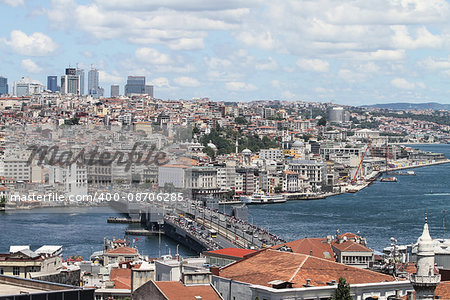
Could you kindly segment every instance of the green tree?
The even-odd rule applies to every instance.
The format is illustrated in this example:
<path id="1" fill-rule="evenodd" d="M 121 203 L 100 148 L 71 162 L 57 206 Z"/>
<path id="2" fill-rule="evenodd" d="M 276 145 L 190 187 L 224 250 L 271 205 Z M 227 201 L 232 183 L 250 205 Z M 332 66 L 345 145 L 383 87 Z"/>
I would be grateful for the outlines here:
<path id="1" fill-rule="evenodd" d="M 336 289 L 332 298 L 332 300 L 353 300 L 353 298 L 350 294 L 350 286 L 346 281 L 344 278 L 340 277 L 339 280 L 338 286 Z"/>
<path id="2" fill-rule="evenodd" d="M 323 118 L 319 119 L 318 124 L 318 126 L 326 126 L 327 123 L 326 118 L 322 117 Z"/>
<path id="3" fill-rule="evenodd" d="M 246 124 L 249 122 L 243 117 L 236 117 L 235 119 L 235 123 L 241 125 Z"/>
<path id="4" fill-rule="evenodd" d="M 215 158 L 215 152 L 211 147 L 207 146 L 203 148 L 203 152 L 206 153 L 213 161 Z"/>

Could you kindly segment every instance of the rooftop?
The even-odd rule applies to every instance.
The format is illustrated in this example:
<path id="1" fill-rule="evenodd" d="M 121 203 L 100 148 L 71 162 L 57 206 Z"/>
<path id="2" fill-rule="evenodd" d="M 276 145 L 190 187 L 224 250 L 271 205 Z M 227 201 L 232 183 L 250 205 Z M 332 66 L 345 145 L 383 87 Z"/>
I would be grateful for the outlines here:
<path id="1" fill-rule="evenodd" d="M 165 295 L 167 299 L 174 300 L 193 300 L 197 296 L 201 296 L 202 300 L 217 300 L 222 299 L 213 288 L 209 285 L 205 285 L 185 286 L 181 282 L 169 281 L 157 281 L 159 282 L 154 282 L 161 292 Z"/>
<path id="2" fill-rule="evenodd" d="M 303 288 L 308 278 L 312 286 L 325 286 L 333 280 L 337 281 L 340 277 L 344 277 L 349 284 L 356 284 L 386 282 L 394 281 L 394 278 L 391 276 L 338 263 L 329 260 L 303 254 L 288 252 L 284 252 L 271 249 L 268 249 L 257 254 L 225 267 L 220 272 L 220 276 L 238 281 L 270 287 L 269 281 L 280 280 L 293 283 L 293 288 Z"/>
<path id="3" fill-rule="evenodd" d="M 203 253 L 207 255 L 209 254 L 233 257 L 238 258 L 245 258 L 243 257 L 247 255 L 256 252 L 256 250 L 249 249 L 245 249 L 235 248 L 230 247 L 228 248 L 220 249 L 212 251 L 207 251 Z"/>

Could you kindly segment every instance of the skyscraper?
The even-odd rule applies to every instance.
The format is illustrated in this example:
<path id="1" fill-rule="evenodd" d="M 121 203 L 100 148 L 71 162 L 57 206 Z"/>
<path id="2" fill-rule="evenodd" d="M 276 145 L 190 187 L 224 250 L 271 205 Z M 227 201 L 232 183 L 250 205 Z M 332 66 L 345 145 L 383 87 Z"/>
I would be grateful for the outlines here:
<path id="1" fill-rule="evenodd" d="M 119 85 L 111 85 L 111 97 L 114 98 L 119 96 L 120 94 L 120 89 Z"/>
<path id="2" fill-rule="evenodd" d="M 66 68 L 65 73 L 66 75 L 61 76 L 61 94 L 71 94 L 80 95 L 80 75 L 77 75 L 77 69 L 73 68 Z"/>
<path id="3" fill-rule="evenodd" d="M 57 76 L 48 76 L 47 79 L 47 90 L 49 90 L 54 93 L 55 92 L 57 91 Z"/>
<path id="4" fill-rule="evenodd" d="M 4 95 L 8 94 L 8 89 L 7 78 L 5 77 L 0 76 L 0 95 Z"/>
<path id="5" fill-rule="evenodd" d="M 146 94 L 152 97 L 153 99 L 153 85 L 145 85 L 145 94 Z"/>
<path id="6" fill-rule="evenodd" d="M 22 77 L 20 81 L 14 82 L 14 95 L 18 97 L 27 96 L 28 96 L 41 93 L 44 89 L 45 87 L 40 82 L 27 77 Z"/>
<path id="7" fill-rule="evenodd" d="M 93 69 L 93 67 L 88 73 L 88 94 L 95 98 L 96 98 L 100 97 L 99 86 L 99 73 L 97 69 Z"/>
<path id="8" fill-rule="evenodd" d="M 76 71 L 76 75 L 78 75 L 80 79 L 78 80 L 80 81 L 79 88 L 79 95 L 84 95 L 85 93 L 84 85 L 85 83 L 85 73 L 83 69 L 79 69 L 77 66 Z"/>
<path id="9" fill-rule="evenodd" d="M 125 94 L 126 96 L 130 96 L 134 94 L 145 94 L 145 76 L 128 76 L 127 83 L 125 86 Z"/>

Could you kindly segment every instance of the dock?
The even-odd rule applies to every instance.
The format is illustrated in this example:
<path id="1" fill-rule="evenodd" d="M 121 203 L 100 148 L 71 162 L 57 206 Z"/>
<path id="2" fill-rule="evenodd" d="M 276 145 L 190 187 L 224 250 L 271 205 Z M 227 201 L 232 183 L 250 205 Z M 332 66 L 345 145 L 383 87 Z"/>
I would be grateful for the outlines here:
<path id="1" fill-rule="evenodd" d="M 117 223 L 128 224 L 137 223 L 141 223 L 141 221 L 140 219 L 126 218 L 112 217 L 108 217 L 107 222 L 108 223 Z"/>
<path id="2" fill-rule="evenodd" d="M 160 234 L 164 234 L 164 231 L 158 230 L 160 231 L 155 231 L 143 229 L 127 229 L 125 232 L 126 235 L 143 236 L 154 236 Z"/>

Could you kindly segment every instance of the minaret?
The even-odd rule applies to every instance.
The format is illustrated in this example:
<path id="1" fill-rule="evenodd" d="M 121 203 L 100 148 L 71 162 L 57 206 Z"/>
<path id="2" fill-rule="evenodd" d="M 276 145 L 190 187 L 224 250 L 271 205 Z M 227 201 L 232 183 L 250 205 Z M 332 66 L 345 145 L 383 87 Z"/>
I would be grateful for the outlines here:
<path id="1" fill-rule="evenodd" d="M 423 232 L 418 241 L 417 259 L 416 266 L 417 269 L 416 274 L 411 275 L 410 281 L 414 288 L 416 294 L 415 299 L 418 300 L 434 300 L 434 292 L 437 286 L 440 282 L 441 274 L 434 274 L 434 246 L 433 241 L 429 233 L 427 221 L 427 216 L 425 216 L 425 222 Z"/>
<path id="2" fill-rule="evenodd" d="M 236 136 L 235 149 L 235 153 L 238 154 L 239 153 L 238 148 L 239 144 L 238 143 L 238 139 Z"/>

